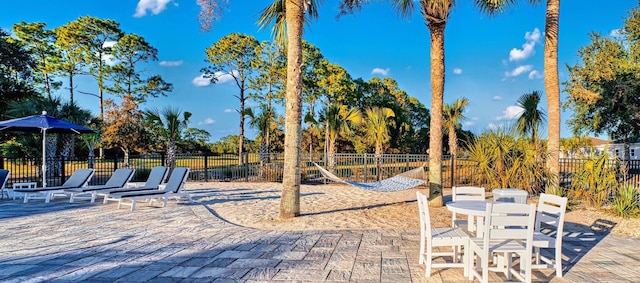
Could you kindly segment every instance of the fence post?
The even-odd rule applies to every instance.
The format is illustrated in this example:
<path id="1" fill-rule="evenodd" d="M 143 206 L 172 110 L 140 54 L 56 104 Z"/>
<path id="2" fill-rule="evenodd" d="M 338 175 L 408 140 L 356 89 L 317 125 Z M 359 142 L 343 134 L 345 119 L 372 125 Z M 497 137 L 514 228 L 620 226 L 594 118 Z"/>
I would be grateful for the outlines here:
<path id="1" fill-rule="evenodd" d="M 204 155 L 204 176 L 205 182 L 207 182 L 209 181 L 208 172 L 208 153 L 205 152 Z"/>
<path id="2" fill-rule="evenodd" d="M 4 165 L 4 157 L 2 156 L 0 156 L 0 169 L 4 169 L 5 168 Z"/>
<path id="3" fill-rule="evenodd" d="M 409 158 L 410 160 L 409 155 L 407 152 L 406 157 L 406 170 L 404 171 L 409 171 Z"/>
<path id="4" fill-rule="evenodd" d="M 64 156 L 62 156 L 60 157 L 62 166 L 61 167 L 62 182 L 60 184 L 64 183 L 66 180 L 65 160 Z"/>
<path id="5" fill-rule="evenodd" d="M 160 154 L 161 156 L 161 166 L 166 166 L 165 152 L 164 154 L 164 152 Z"/>
<path id="6" fill-rule="evenodd" d="M 244 169 L 245 181 L 248 182 L 249 180 L 249 176 L 248 157 L 248 153 L 244 152 L 243 153 L 243 165 Z"/>
<path id="7" fill-rule="evenodd" d="M 363 182 L 367 183 L 367 153 L 364 153 L 363 171 Z"/>
<path id="8" fill-rule="evenodd" d="M 114 164 L 113 165 L 114 171 L 118 169 L 118 156 L 119 155 L 115 154 L 113 159 L 114 161 L 113 160 Z"/>
<path id="9" fill-rule="evenodd" d="M 451 187 L 455 186 L 454 179 L 455 181 L 455 157 L 454 155 L 450 155 L 451 157 Z"/>

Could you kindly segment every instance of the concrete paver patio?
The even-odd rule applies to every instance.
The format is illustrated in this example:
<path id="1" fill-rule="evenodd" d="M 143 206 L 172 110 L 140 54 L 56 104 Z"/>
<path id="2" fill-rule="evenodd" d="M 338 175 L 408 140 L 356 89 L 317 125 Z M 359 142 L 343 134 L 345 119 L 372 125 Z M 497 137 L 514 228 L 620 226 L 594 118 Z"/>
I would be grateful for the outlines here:
<path id="1" fill-rule="evenodd" d="M 199 202 L 192 204 L 170 204 L 165 208 L 142 206 L 132 213 L 127 209 L 116 210 L 116 204 L 69 203 L 61 199 L 48 204 L 36 202 L 26 204 L 11 200 L 0 200 L 0 281 L 6 282 L 289 282 L 469 282 L 459 269 L 436 269 L 430 278 L 424 277 L 424 265 L 418 265 L 419 230 L 415 229 L 299 231 L 266 231 L 237 226 L 219 219 Z M 569 231 L 565 236 L 563 249 L 565 268 L 564 278 L 556 278 L 553 269 L 534 271 L 535 280 L 541 282 L 640 282 L 640 239 L 614 234 L 573 233 Z M 491 280 L 504 280 L 498 273 Z"/>

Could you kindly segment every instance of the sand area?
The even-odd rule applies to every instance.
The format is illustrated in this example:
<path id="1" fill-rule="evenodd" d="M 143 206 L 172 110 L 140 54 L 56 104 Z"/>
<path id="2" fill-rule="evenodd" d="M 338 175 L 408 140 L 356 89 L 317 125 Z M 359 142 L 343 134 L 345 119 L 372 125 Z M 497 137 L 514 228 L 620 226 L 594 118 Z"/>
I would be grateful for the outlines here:
<path id="1" fill-rule="evenodd" d="M 281 220 L 278 216 L 282 184 L 278 183 L 212 182 L 191 182 L 186 185 L 198 203 L 206 205 L 212 213 L 225 221 L 241 226 L 269 230 L 325 230 L 348 229 L 375 229 L 418 228 L 418 209 L 416 201 L 416 190 L 428 193 L 427 187 L 423 186 L 398 192 L 382 192 L 370 191 L 342 184 L 302 185 L 300 191 L 301 215 L 293 219 Z M 602 211 L 578 207 L 574 208 L 566 213 L 565 232 L 585 232 L 590 231 L 608 233 L 616 233 L 640 237 L 640 219 L 624 219 Z M 451 225 L 451 213 L 445 207 L 431 208 L 432 226 L 437 227 L 446 227 Z M 444 201 L 450 201 L 452 196 L 449 188 L 444 190 Z M 528 202 L 537 203 L 537 198 L 530 198 Z M 489 191 L 487 197 L 492 198 Z"/>

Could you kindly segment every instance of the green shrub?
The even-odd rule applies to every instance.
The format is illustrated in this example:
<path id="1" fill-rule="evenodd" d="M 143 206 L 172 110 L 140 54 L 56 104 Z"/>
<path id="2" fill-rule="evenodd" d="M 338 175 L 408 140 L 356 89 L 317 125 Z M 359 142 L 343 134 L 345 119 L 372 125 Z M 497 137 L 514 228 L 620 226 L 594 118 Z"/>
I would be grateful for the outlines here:
<path id="1" fill-rule="evenodd" d="M 613 202 L 613 207 L 615 214 L 622 217 L 627 218 L 635 216 L 640 208 L 640 204 L 637 198 L 637 189 L 633 186 L 628 186 L 624 187 L 619 187 L 614 197 Z"/>
<path id="2" fill-rule="evenodd" d="M 572 177 L 572 184 L 568 195 L 571 200 L 575 202 L 586 201 L 589 205 L 600 208 L 608 202 L 609 198 L 614 192 L 615 188 L 619 186 L 617 178 L 617 168 L 620 168 L 615 164 L 611 164 L 607 151 L 604 151 L 598 155 L 592 154 L 583 162 L 582 167 L 575 171 Z"/>

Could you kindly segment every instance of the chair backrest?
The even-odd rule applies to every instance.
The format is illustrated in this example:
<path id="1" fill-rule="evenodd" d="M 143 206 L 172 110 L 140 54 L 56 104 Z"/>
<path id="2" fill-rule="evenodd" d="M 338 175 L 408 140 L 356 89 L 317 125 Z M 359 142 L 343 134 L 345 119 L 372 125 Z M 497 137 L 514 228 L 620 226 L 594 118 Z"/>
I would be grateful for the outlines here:
<path id="1" fill-rule="evenodd" d="M 168 173 L 168 168 L 164 166 L 155 166 L 157 167 L 153 167 L 145 183 L 144 188 L 158 188 L 160 184 L 162 184 L 166 178 L 166 176 Z"/>
<path id="2" fill-rule="evenodd" d="M 502 239 L 507 240 L 525 240 L 529 247 L 532 241 L 535 222 L 536 208 L 534 204 L 506 203 L 498 202 L 488 203 L 485 213 L 484 242 L 486 248 L 490 240 Z"/>
<path id="3" fill-rule="evenodd" d="M 120 169 L 116 169 L 112 175 L 107 181 L 104 186 L 107 187 L 111 187 L 115 188 L 124 187 L 130 180 L 133 176 L 135 171 L 134 169 L 124 168 L 118 168 Z"/>
<path id="4" fill-rule="evenodd" d="M 73 174 L 66 181 L 62 186 L 64 187 L 75 188 L 81 187 L 86 185 L 90 180 L 94 173 L 94 169 L 78 169 L 73 172 Z"/>
<path id="5" fill-rule="evenodd" d="M 0 169 L 0 189 L 6 188 L 5 187 L 7 182 L 9 178 L 10 172 L 9 170 Z"/>
<path id="6" fill-rule="evenodd" d="M 419 191 L 416 191 L 417 199 L 418 204 L 419 208 L 420 228 L 422 237 L 428 238 L 430 239 L 432 235 L 431 233 L 430 212 L 429 213 L 428 199 L 426 195 Z"/>
<path id="7" fill-rule="evenodd" d="M 549 194 L 541 193 L 539 199 L 535 224 L 535 231 L 540 232 L 543 224 L 555 227 L 555 236 L 557 240 L 561 241 L 563 231 L 564 219 L 566 211 L 567 202 L 567 198 Z"/>
<path id="8" fill-rule="evenodd" d="M 178 167 L 174 168 L 165 187 L 164 191 L 170 191 L 174 193 L 178 193 L 182 188 L 188 177 L 189 172 L 189 168 L 183 167 Z"/>
<path id="9" fill-rule="evenodd" d="M 452 187 L 452 201 L 473 200 L 485 200 L 485 188 L 483 187 L 461 186 L 463 187 Z"/>

